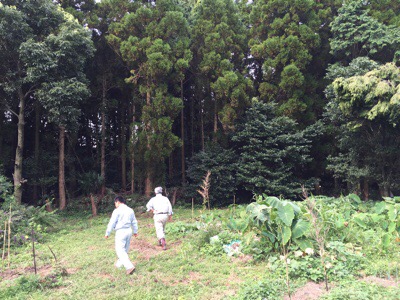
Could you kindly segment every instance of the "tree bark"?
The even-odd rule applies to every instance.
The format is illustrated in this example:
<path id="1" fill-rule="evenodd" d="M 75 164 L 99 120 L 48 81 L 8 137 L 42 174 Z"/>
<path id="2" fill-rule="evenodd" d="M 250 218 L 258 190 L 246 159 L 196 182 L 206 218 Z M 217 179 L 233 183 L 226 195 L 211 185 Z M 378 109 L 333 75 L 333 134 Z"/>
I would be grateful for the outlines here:
<path id="1" fill-rule="evenodd" d="M 195 98 L 193 97 L 190 102 L 190 106 L 191 122 L 190 126 L 191 144 L 191 156 L 195 155 L 194 154 L 194 116 L 195 112 L 194 107 Z"/>
<path id="2" fill-rule="evenodd" d="M 40 141 L 40 105 L 39 101 L 36 100 L 35 105 L 35 135 L 34 156 L 34 164 L 37 169 L 39 167 L 39 163 L 40 147 L 39 149 Z M 33 188 L 33 199 L 35 203 L 37 203 L 38 197 L 38 189 L 39 187 L 37 183 L 34 183 Z"/>
<path id="3" fill-rule="evenodd" d="M 174 176 L 173 167 L 174 169 L 173 164 L 174 166 L 173 157 L 173 151 L 172 151 L 169 156 L 169 165 L 168 169 L 169 173 L 169 179 L 171 182 Z"/>
<path id="4" fill-rule="evenodd" d="M 65 180 L 65 127 L 60 125 L 59 130 L 59 209 L 63 211 L 66 207 L 66 201 Z"/>
<path id="5" fill-rule="evenodd" d="M 131 158 L 131 193 L 134 193 L 135 191 L 135 142 L 137 141 L 133 140 L 131 142 L 131 152 L 130 150 Z M 136 118 L 135 120 L 136 107 L 134 103 L 132 105 L 132 119 L 131 134 L 131 138 L 134 139 L 136 138 L 136 131 L 135 124 Z"/>
<path id="6" fill-rule="evenodd" d="M 183 80 L 181 80 L 181 99 L 182 103 L 181 118 L 181 139 L 182 143 L 181 150 L 181 177 L 181 185 L 184 186 L 186 182 L 185 173 L 185 146 L 184 127 L 184 107 L 183 88 Z"/>
<path id="7" fill-rule="evenodd" d="M 216 142 L 217 140 L 218 123 L 218 118 L 217 103 L 216 99 L 214 99 L 215 103 L 214 101 L 214 112 L 213 129 L 213 135 L 214 133 L 213 141 Z"/>
<path id="8" fill-rule="evenodd" d="M 362 189 L 363 195 L 363 199 L 364 201 L 368 201 L 369 199 L 369 184 L 367 179 L 365 177 L 363 180 L 363 191 Z"/>
<path id="9" fill-rule="evenodd" d="M 14 197 L 17 203 L 21 205 L 22 199 L 22 171 L 24 140 L 24 129 L 25 121 L 24 117 L 25 103 L 25 97 L 23 93 L 21 88 L 18 89 L 19 105 L 18 123 L 17 144 L 15 157 L 14 172 L 13 176 L 14 184 Z"/>
<path id="10" fill-rule="evenodd" d="M 90 198 L 92 211 L 92 216 L 97 216 L 97 207 L 93 194 L 90 194 Z"/>
<path id="11" fill-rule="evenodd" d="M 383 184 L 379 186 L 379 190 L 380 190 L 381 197 L 389 197 L 390 195 L 390 189 L 388 184 Z"/>
<path id="12" fill-rule="evenodd" d="M 125 124 L 126 126 L 125 119 L 125 105 L 122 105 L 121 112 L 121 140 L 120 138 L 121 146 L 121 186 L 123 191 L 126 191 L 126 177 L 127 173 L 126 168 L 126 131 Z"/>
<path id="13" fill-rule="evenodd" d="M 201 104 L 200 116 L 201 126 L 201 148 L 202 146 L 201 150 L 204 151 L 205 149 L 205 142 L 204 125 L 203 109 L 203 105 Z"/>
<path id="14" fill-rule="evenodd" d="M 152 166 L 150 162 L 147 162 L 146 166 L 147 168 L 146 169 L 145 188 L 145 196 L 148 197 L 151 195 L 152 189 L 152 184 L 153 186 L 152 179 Z M 151 99 L 150 90 L 148 89 L 146 96 L 146 101 L 147 105 L 151 106 Z M 147 146 L 147 150 L 150 151 L 151 151 L 150 143 L 148 141 Z M 145 125 L 148 126 L 149 128 L 149 125 Z"/>
<path id="15" fill-rule="evenodd" d="M 106 137 L 106 116 L 105 112 L 106 106 L 106 79 L 104 75 L 102 85 L 102 97 L 101 118 L 101 159 L 100 157 L 101 163 L 100 162 L 101 167 L 100 174 L 102 179 L 101 192 L 102 197 L 104 197 L 106 189 L 106 168 L 105 159 Z"/>

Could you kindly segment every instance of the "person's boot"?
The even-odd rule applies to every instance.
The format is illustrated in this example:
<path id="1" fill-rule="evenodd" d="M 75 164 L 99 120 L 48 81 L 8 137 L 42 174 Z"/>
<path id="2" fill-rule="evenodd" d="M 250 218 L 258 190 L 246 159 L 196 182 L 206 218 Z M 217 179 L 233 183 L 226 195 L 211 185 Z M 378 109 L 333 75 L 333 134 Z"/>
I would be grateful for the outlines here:
<path id="1" fill-rule="evenodd" d="M 165 238 L 162 238 L 161 241 L 162 249 L 164 250 L 168 249 L 166 247 L 166 243 Z"/>
<path id="2" fill-rule="evenodd" d="M 162 242 L 160 238 L 158 241 L 159 246 L 162 246 Z"/>

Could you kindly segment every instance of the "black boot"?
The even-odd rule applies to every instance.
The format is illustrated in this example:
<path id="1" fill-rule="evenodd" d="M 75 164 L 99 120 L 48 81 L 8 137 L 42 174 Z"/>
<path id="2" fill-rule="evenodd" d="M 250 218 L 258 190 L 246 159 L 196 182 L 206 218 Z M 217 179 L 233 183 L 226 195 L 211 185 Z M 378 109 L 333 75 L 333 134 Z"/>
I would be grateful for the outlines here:
<path id="1" fill-rule="evenodd" d="M 159 246 L 162 246 L 162 241 L 161 240 L 163 239 L 159 239 L 158 242 Z"/>
<path id="2" fill-rule="evenodd" d="M 165 238 L 162 238 L 161 241 L 162 249 L 164 250 L 168 249 L 166 247 L 166 243 Z"/>

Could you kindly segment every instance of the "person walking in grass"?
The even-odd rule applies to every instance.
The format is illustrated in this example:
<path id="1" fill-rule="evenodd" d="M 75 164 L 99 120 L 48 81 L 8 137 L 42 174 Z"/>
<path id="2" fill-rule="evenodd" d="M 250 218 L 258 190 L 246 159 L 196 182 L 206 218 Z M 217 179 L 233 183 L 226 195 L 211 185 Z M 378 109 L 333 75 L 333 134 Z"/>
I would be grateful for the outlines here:
<path id="1" fill-rule="evenodd" d="M 126 200 L 121 196 L 117 196 L 114 200 L 115 208 L 113 212 L 109 222 L 106 231 L 105 236 L 106 240 L 114 229 L 116 231 L 115 236 L 115 249 L 118 259 L 115 265 L 118 268 L 125 267 L 126 271 L 126 274 L 130 275 L 135 271 L 135 267 L 130 260 L 128 255 L 132 233 L 136 238 L 138 230 L 138 225 L 133 209 L 132 209 L 126 205 Z"/>
<path id="2" fill-rule="evenodd" d="M 168 198 L 162 195 L 163 190 L 162 187 L 156 187 L 154 191 L 156 195 L 150 199 L 146 206 L 148 211 L 153 212 L 154 216 L 154 224 L 156 231 L 157 238 L 160 246 L 162 246 L 163 250 L 166 250 L 165 232 L 165 227 L 168 220 L 171 221 L 173 212 L 171 204 Z"/>

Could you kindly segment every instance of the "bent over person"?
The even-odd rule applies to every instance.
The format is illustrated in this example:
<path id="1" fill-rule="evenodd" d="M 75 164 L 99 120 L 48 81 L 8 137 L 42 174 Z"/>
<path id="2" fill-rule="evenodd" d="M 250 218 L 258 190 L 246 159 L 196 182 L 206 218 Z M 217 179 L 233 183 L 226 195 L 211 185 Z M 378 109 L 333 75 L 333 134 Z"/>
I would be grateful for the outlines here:
<path id="1" fill-rule="evenodd" d="M 156 234 L 158 239 L 159 245 L 162 246 L 163 250 L 166 250 L 165 232 L 165 227 L 168 220 L 172 220 L 172 207 L 170 202 L 168 198 L 162 195 L 162 187 L 156 187 L 154 191 L 156 196 L 150 199 L 146 206 L 148 211 L 152 211 L 154 215 L 153 220 L 154 218 L 154 225 L 156 230 Z"/>
<path id="2" fill-rule="evenodd" d="M 125 199 L 121 196 L 117 196 L 114 200 L 115 208 L 113 212 L 110 220 L 106 229 L 105 238 L 108 238 L 112 230 L 116 230 L 115 237 L 115 249 L 118 259 L 115 264 L 116 268 L 125 267 L 127 275 L 133 274 L 135 267 L 130 260 L 128 255 L 132 233 L 136 238 L 138 229 L 137 221 L 133 209 L 127 206 Z"/>

